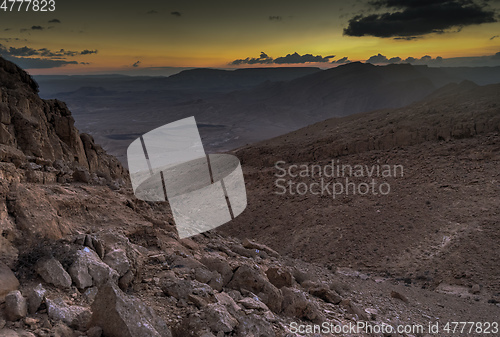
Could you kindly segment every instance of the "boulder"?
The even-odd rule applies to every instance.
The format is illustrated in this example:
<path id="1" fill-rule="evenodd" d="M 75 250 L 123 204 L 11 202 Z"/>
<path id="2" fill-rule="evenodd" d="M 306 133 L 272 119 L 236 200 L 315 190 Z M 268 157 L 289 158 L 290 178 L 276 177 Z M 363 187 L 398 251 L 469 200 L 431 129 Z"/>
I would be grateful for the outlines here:
<path id="1" fill-rule="evenodd" d="M 279 289 L 283 287 L 291 287 L 293 284 L 293 278 L 292 274 L 288 271 L 282 268 L 278 267 L 270 267 L 266 272 L 266 274 L 270 282 Z"/>
<path id="2" fill-rule="evenodd" d="M 46 294 L 46 290 L 43 288 L 42 284 L 38 284 L 37 286 L 30 288 L 27 291 L 28 305 L 28 310 L 30 314 L 33 314 L 37 312 L 44 299 Z"/>
<path id="3" fill-rule="evenodd" d="M 69 269 L 69 272 L 76 286 L 80 289 L 84 289 L 88 287 L 101 285 L 105 283 L 109 280 L 117 280 L 118 276 L 117 272 L 104 263 L 94 251 L 87 247 L 78 251 L 77 254 L 76 260 Z"/>
<path id="4" fill-rule="evenodd" d="M 19 335 L 16 331 L 9 329 L 0 329 L 0 336 L 5 337 L 19 337 Z"/>
<path id="5" fill-rule="evenodd" d="M 126 274 L 130 267 L 130 263 L 127 257 L 126 252 L 122 249 L 116 249 L 107 253 L 104 259 L 104 263 L 105 263 L 110 267 L 116 271 L 120 277 Z"/>
<path id="6" fill-rule="evenodd" d="M 281 289 L 283 296 L 283 313 L 288 316 L 297 318 L 301 319 L 305 319 L 317 323 L 322 323 L 325 319 L 316 303 L 308 299 L 304 292 L 297 289 L 285 287 Z"/>
<path id="7" fill-rule="evenodd" d="M 56 321 L 61 321 L 71 327 L 80 330 L 86 330 L 89 326 L 91 316 L 91 312 L 88 308 L 80 306 L 74 305 L 68 305 L 65 301 L 60 298 L 52 299 L 47 298 L 46 300 L 48 316 L 52 319 Z"/>
<path id="8" fill-rule="evenodd" d="M 72 283 L 71 277 L 70 276 L 63 267 L 59 261 L 54 258 L 38 261 L 35 267 L 38 274 L 43 278 L 45 282 L 52 284 L 57 287 L 66 288 L 70 288 Z"/>
<path id="9" fill-rule="evenodd" d="M 280 256 L 276 251 L 267 246 L 266 245 L 257 243 L 249 239 L 244 239 L 242 243 L 243 247 L 250 249 L 262 251 L 266 252 L 269 256 L 277 258 Z"/>
<path id="10" fill-rule="evenodd" d="M 218 272 L 222 276 L 223 286 L 227 285 L 233 276 L 233 271 L 231 267 L 227 261 L 218 256 L 208 255 L 210 256 L 205 256 L 200 259 L 200 262 L 208 268 L 209 270 Z"/>
<path id="11" fill-rule="evenodd" d="M 16 290 L 6 295 L 5 300 L 5 313 L 8 320 L 12 321 L 16 321 L 26 316 L 27 312 L 27 304 L 25 299 L 22 295 L 20 291 Z"/>
<path id="12" fill-rule="evenodd" d="M 116 284 L 109 282 L 100 287 L 97 297 L 92 306 L 92 326 L 97 326 L 101 327 L 104 335 L 108 337 L 172 337 L 171 331 L 164 321 L 157 316 L 152 308 L 145 305 L 140 301 L 123 293 Z"/>
<path id="13" fill-rule="evenodd" d="M 238 325 L 238 321 L 230 314 L 225 306 L 219 303 L 209 304 L 205 311 L 207 324 L 213 332 L 220 333 L 218 332 L 228 333 L 234 330 L 237 325 Z"/>
<path id="14" fill-rule="evenodd" d="M 0 262 L 0 300 L 2 300 L 6 295 L 12 291 L 17 290 L 19 286 L 19 283 L 16 277 L 10 268 L 4 264 L 5 263 Z"/>
<path id="15" fill-rule="evenodd" d="M 280 313 L 282 306 L 283 298 L 280 290 L 270 283 L 264 275 L 259 270 L 255 269 L 248 265 L 244 264 L 237 268 L 232 279 L 228 284 L 227 287 L 233 289 L 251 291 L 261 298 L 261 299 L 273 312 Z"/>

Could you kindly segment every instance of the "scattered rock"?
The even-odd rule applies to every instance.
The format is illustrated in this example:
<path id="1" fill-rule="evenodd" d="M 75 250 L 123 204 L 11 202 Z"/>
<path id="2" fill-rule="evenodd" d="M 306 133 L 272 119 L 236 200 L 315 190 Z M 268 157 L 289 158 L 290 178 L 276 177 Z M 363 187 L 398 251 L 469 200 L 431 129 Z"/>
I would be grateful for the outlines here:
<path id="1" fill-rule="evenodd" d="M 69 269 L 69 272 L 76 286 L 80 289 L 84 289 L 88 287 L 101 285 L 105 283 L 109 280 L 117 279 L 118 277 L 117 272 L 112 269 L 106 264 L 102 262 L 97 254 L 87 247 L 78 251 L 76 260 Z"/>
<path id="2" fill-rule="evenodd" d="M 85 330 L 88 328 L 91 316 L 91 311 L 87 308 L 81 306 L 73 305 L 69 305 L 65 303 L 65 301 L 59 298 L 52 300 L 48 298 L 46 300 L 47 308 L 47 312 L 49 317 L 54 320 L 59 320 L 70 326 L 79 330 Z"/>
<path id="3" fill-rule="evenodd" d="M 279 313 L 282 307 L 283 298 L 280 290 L 270 283 L 264 275 L 262 275 L 260 271 L 245 264 L 241 266 L 236 270 L 232 279 L 227 286 L 230 288 L 238 290 L 247 290 L 257 294 L 268 307 L 274 312 Z"/>
<path id="4" fill-rule="evenodd" d="M 101 327 L 104 335 L 111 337 L 171 337 L 172 335 L 170 330 L 164 321 L 157 316 L 152 308 L 143 304 L 142 302 L 123 293 L 114 283 L 108 282 L 99 289 L 98 295 L 92 306 L 92 325 Z"/>
<path id="5" fill-rule="evenodd" d="M 121 249 L 117 249 L 107 253 L 104 259 L 104 263 L 105 263 L 110 267 L 116 271 L 120 277 L 126 274 L 130 268 L 130 263 L 128 259 L 125 251 Z"/>
<path id="6" fill-rule="evenodd" d="M 16 331 L 9 329 L 1 329 L 0 332 L 0 336 L 5 337 L 19 337 L 19 335 Z"/>
<path id="7" fill-rule="evenodd" d="M 223 286 L 227 285 L 233 276 L 233 271 L 231 267 L 228 262 L 223 259 L 219 257 L 213 256 L 205 256 L 201 258 L 200 262 L 207 267 L 210 271 L 216 271 L 222 276 Z"/>
<path id="8" fill-rule="evenodd" d="M 6 295 L 12 291 L 17 290 L 19 286 L 19 283 L 16 277 L 12 271 L 8 266 L 1 262 L 0 263 L 0 300 L 2 300 L 5 296 Z"/>
<path id="9" fill-rule="evenodd" d="M 270 282 L 279 289 L 279 288 L 286 287 L 291 287 L 293 284 L 293 278 L 292 274 L 288 271 L 278 267 L 272 267 L 267 269 L 266 274 Z"/>
<path id="10" fill-rule="evenodd" d="M 28 310 L 30 314 L 33 314 L 37 312 L 40 306 L 44 300 L 46 294 L 46 290 L 43 288 L 42 284 L 38 284 L 37 286 L 30 288 L 27 291 L 28 305 Z"/>
<path id="11" fill-rule="evenodd" d="M 6 295 L 5 300 L 6 305 L 5 306 L 5 313 L 8 320 L 12 321 L 16 321 L 26 316 L 27 312 L 27 306 L 26 299 L 22 295 L 20 291 L 16 290 Z"/>
<path id="12" fill-rule="evenodd" d="M 267 246 L 266 245 L 257 243 L 248 239 L 244 239 L 242 243 L 243 247 L 256 250 L 264 251 L 270 256 L 277 258 L 280 256 L 276 251 Z"/>
<path id="13" fill-rule="evenodd" d="M 102 335 L 102 328 L 97 326 L 95 326 L 91 328 L 86 332 L 87 337 L 101 337 Z"/>
<path id="14" fill-rule="evenodd" d="M 479 294 L 481 290 L 481 288 L 479 284 L 474 284 L 471 289 L 471 293 L 474 294 Z"/>
<path id="15" fill-rule="evenodd" d="M 72 283 L 71 277 L 66 271 L 58 260 L 51 258 L 51 259 L 39 261 L 36 265 L 36 270 L 39 275 L 43 278 L 45 282 L 55 285 L 57 287 L 66 288 L 70 288 Z"/>
<path id="16" fill-rule="evenodd" d="M 250 297 L 246 297 L 242 299 L 237 302 L 244 306 L 244 307 L 248 309 L 254 309 L 266 311 L 270 309 L 257 297 L 252 298 Z"/>
<path id="17" fill-rule="evenodd" d="M 229 313 L 225 306 L 218 303 L 214 303 L 209 305 L 205 310 L 207 323 L 211 330 L 216 333 L 221 332 L 228 333 L 234 330 L 234 328 L 238 325 L 238 321 L 233 317 Z"/>
<path id="18" fill-rule="evenodd" d="M 309 291 L 310 294 L 319 298 L 326 302 L 334 304 L 339 304 L 342 300 L 342 298 L 335 292 L 334 291 L 329 289 L 326 285 L 319 285 L 321 286 L 311 288 Z"/>
<path id="19" fill-rule="evenodd" d="M 400 293 L 395 291 L 391 291 L 391 297 L 397 299 L 398 299 L 406 303 L 410 302 L 409 301 L 407 297 Z"/>
<path id="20" fill-rule="evenodd" d="M 297 289 L 285 287 L 284 286 L 281 290 L 283 294 L 283 313 L 289 316 L 308 320 L 317 323 L 322 323 L 325 319 L 315 302 L 309 300 L 303 292 Z"/>

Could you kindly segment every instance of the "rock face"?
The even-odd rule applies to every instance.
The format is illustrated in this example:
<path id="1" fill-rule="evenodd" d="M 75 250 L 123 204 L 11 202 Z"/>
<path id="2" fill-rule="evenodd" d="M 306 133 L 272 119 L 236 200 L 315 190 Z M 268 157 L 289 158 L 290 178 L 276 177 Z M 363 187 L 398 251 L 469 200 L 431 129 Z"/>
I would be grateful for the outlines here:
<path id="1" fill-rule="evenodd" d="M 0 262 L 0 299 L 4 298 L 8 293 L 15 290 L 19 287 L 19 283 L 16 277 L 10 268 L 8 267 L 4 264 Z"/>
<path id="2" fill-rule="evenodd" d="M 91 173 L 116 179 L 124 177 L 124 170 L 116 158 L 106 155 L 102 148 L 94 143 L 93 138 L 88 135 L 80 135 L 78 131 L 74 126 L 74 119 L 64 103 L 57 100 L 43 100 L 38 97 L 38 85 L 27 73 L 12 63 L 7 61 L 0 57 L 0 131 L 0 144 L 20 150 L 25 155 L 13 155 L 8 158 L 18 166 L 32 158 L 37 159 L 39 167 L 32 168 L 39 171 L 38 177 L 54 175 L 64 176 L 60 169 L 57 175 L 45 168 L 59 166 L 54 164 L 57 159 L 75 168 L 80 167 L 86 169 Z"/>
<path id="3" fill-rule="evenodd" d="M 92 306 L 93 315 L 92 318 L 92 325 L 101 327 L 105 336 L 114 337 L 171 337 L 172 335 L 170 330 L 164 321 L 157 317 L 153 310 L 138 300 L 130 297 L 125 294 L 113 283 L 108 283 L 99 289 L 99 292 Z"/>

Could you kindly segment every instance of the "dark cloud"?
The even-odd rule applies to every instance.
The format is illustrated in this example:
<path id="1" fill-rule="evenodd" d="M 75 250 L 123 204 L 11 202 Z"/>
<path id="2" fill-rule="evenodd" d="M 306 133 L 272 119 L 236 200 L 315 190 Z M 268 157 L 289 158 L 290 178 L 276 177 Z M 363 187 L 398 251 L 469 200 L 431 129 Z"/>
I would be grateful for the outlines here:
<path id="1" fill-rule="evenodd" d="M 402 40 L 409 41 L 417 39 L 421 38 L 420 37 L 414 36 L 406 36 L 404 37 L 395 37 L 394 40 Z"/>
<path id="2" fill-rule="evenodd" d="M 269 16 L 269 20 L 272 21 L 281 21 L 282 19 L 282 17 L 280 16 Z"/>
<path id="3" fill-rule="evenodd" d="M 348 57 L 344 57 L 342 58 L 338 59 L 340 60 L 332 61 L 332 63 L 339 64 L 352 63 L 350 62 L 352 61 L 348 60 Z"/>
<path id="4" fill-rule="evenodd" d="M 53 19 L 49 21 L 47 22 L 49 23 L 60 23 L 62 22 L 58 19 Z"/>
<path id="5" fill-rule="evenodd" d="M 470 0 L 381 0 L 369 2 L 371 6 L 377 9 L 384 8 L 388 11 L 380 14 L 358 15 L 349 20 L 348 27 L 344 29 L 344 35 L 355 36 L 372 36 L 385 38 L 392 37 L 411 37 L 420 36 L 432 33 L 441 33 L 451 28 L 455 27 L 460 29 L 465 26 L 496 22 L 495 12 L 486 8 L 486 1 L 480 4 Z"/>
<path id="6" fill-rule="evenodd" d="M 288 54 L 284 57 L 279 57 L 274 60 L 274 63 L 279 64 L 295 64 L 302 63 L 321 62 L 319 63 L 325 62 L 329 62 L 332 57 L 333 59 L 334 55 L 323 57 L 319 55 L 315 56 L 311 54 L 307 54 L 301 55 L 296 52 L 292 54 Z"/>
<path id="7" fill-rule="evenodd" d="M 45 28 L 41 26 L 33 26 L 32 25 L 31 30 L 42 30 Z"/>
<path id="8" fill-rule="evenodd" d="M 154 10 L 151 10 L 146 13 L 147 14 L 158 14 L 158 11 Z"/>
<path id="9" fill-rule="evenodd" d="M 96 54 L 98 53 L 98 50 L 88 50 L 86 49 L 80 52 L 81 55 Z"/>
<path id="10" fill-rule="evenodd" d="M 371 56 L 367 61 L 366 59 L 366 63 L 377 64 L 387 64 L 398 63 L 402 61 L 403 60 L 399 57 L 393 57 L 389 59 L 386 56 L 379 53 L 379 54 Z"/>
<path id="11" fill-rule="evenodd" d="M 490 39 L 490 40 L 494 40 L 496 38 L 500 37 L 500 35 L 494 35 L 496 36 L 492 36 Z"/>
<path id="12" fill-rule="evenodd" d="M 7 56 L 20 57 L 39 56 L 47 58 L 53 58 L 58 59 L 66 57 L 73 57 L 78 55 L 82 55 L 91 54 L 97 53 L 97 50 L 84 50 L 80 52 L 76 51 L 61 49 L 57 51 L 52 51 L 46 48 L 36 49 L 26 46 L 18 48 L 14 47 L 8 47 L 0 44 L 0 54 Z"/>
<path id="13" fill-rule="evenodd" d="M 172 11 L 174 12 L 169 13 L 174 16 L 181 17 L 182 15 L 182 13 L 177 11 Z"/>
<path id="14" fill-rule="evenodd" d="M 301 55 L 296 52 L 292 54 L 287 54 L 286 56 L 280 57 L 274 59 L 262 51 L 258 58 L 253 58 L 239 59 L 235 60 L 230 63 L 231 65 L 252 64 L 299 64 L 316 62 L 321 63 L 330 62 L 330 59 L 335 57 L 335 55 L 328 56 L 324 57 L 320 55 L 315 56 L 311 54 L 307 54 Z"/>
<path id="15" fill-rule="evenodd" d="M 5 56 L 5 59 L 15 63 L 20 67 L 24 69 L 39 69 L 56 68 L 64 66 L 70 64 L 78 64 L 78 62 L 76 61 L 56 60 L 40 58 L 31 58 L 21 57 L 9 56 Z"/>
<path id="16" fill-rule="evenodd" d="M 141 62 L 139 61 L 137 61 L 131 66 L 137 68 L 137 66 L 138 68 Z"/>
<path id="17" fill-rule="evenodd" d="M 273 59 L 263 52 L 262 51 L 259 57 L 260 58 L 251 58 L 247 57 L 246 59 L 238 59 L 231 62 L 230 64 L 234 65 L 249 64 L 271 64 L 273 63 Z"/>

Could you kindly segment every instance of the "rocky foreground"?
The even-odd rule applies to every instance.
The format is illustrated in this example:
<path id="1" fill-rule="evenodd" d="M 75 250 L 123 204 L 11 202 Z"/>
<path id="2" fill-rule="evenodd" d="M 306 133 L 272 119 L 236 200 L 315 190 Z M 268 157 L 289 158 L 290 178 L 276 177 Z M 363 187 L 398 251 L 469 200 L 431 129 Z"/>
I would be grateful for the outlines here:
<path id="1" fill-rule="evenodd" d="M 331 266 L 327 268 L 282 256 L 270 247 L 247 239 L 235 239 L 214 233 L 207 233 L 179 241 L 167 203 L 148 203 L 135 199 L 129 185 L 126 173 L 116 159 L 107 155 L 88 135 L 80 134 L 73 126 L 73 120 L 62 102 L 41 100 L 37 95 L 37 86 L 25 72 L 0 57 L 0 337 L 60 336 L 65 337 L 238 336 L 322 336 L 328 333 L 305 333 L 306 327 L 323 324 L 333 330 L 335 336 L 425 336 L 429 331 L 369 333 L 351 330 L 359 322 L 368 322 L 374 326 L 396 327 L 403 324 L 419 324 L 423 326 L 453 320 L 493 321 L 498 318 L 498 306 L 480 301 L 481 288 L 473 288 L 460 298 L 413 287 L 402 280 Z M 303 326 L 303 334 L 296 331 L 299 325 Z"/>

